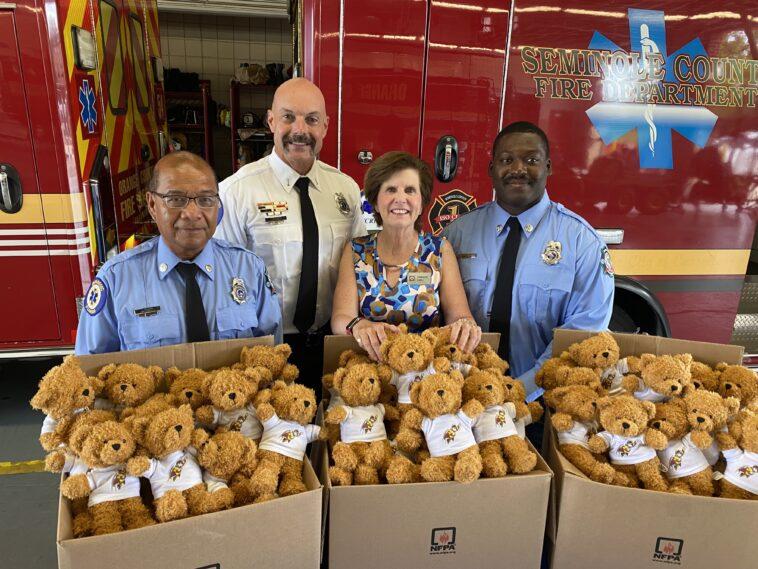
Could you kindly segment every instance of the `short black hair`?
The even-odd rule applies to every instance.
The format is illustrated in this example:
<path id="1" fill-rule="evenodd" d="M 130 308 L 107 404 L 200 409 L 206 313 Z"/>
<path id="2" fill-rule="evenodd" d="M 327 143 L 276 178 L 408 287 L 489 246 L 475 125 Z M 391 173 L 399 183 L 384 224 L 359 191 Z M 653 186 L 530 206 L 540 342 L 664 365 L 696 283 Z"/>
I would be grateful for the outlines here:
<path id="1" fill-rule="evenodd" d="M 541 140 L 544 146 L 546 158 L 549 158 L 550 152 L 548 139 L 544 131 L 534 124 L 527 121 L 519 121 L 511 123 L 505 127 L 498 133 L 493 142 L 492 151 L 492 155 L 494 156 L 496 147 L 501 139 L 507 135 L 518 133 L 529 133 L 536 134 Z"/>

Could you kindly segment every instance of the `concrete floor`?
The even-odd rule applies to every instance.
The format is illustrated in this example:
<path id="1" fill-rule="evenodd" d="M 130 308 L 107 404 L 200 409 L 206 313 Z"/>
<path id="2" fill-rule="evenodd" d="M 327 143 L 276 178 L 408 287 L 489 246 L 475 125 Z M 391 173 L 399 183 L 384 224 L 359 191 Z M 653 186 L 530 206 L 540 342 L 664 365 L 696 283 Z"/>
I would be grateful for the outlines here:
<path id="1" fill-rule="evenodd" d="M 58 489 L 58 478 L 50 473 L 40 472 L 25 474 L 0 475 L 0 566 L 17 569 L 53 569 L 57 567 L 56 532 Z M 28 402 L 36 390 L 37 382 L 48 369 L 59 362 L 54 359 L 6 362 L 0 359 L 0 462 L 17 462 L 44 459 L 44 453 L 38 443 L 39 432 L 43 416 L 30 408 Z"/>

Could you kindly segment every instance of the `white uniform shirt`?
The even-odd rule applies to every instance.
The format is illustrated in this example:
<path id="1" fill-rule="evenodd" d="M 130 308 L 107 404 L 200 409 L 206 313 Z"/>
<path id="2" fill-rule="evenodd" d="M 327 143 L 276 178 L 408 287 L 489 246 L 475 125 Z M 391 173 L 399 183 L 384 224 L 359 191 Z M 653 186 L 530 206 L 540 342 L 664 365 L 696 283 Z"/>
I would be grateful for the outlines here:
<path id="1" fill-rule="evenodd" d="M 590 435 L 596 432 L 597 428 L 597 424 L 593 422 L 586 422 L 574 421 L 571 428 L 567 431 L 557 431 L 558 441 L 559 445 L 578 445 L 589 450 L 588 440 Z"/>
<path id="2" fill-rule="evenodd" d="M 455 415 L 451 414 L 442 415 L 434 419 L 424 417 L 421 427 L 425 437 L 430 453 L 432 457 L 439 457 L 453 455 L 477 444 L 472 431 L 472 420 L 462 411 L 458 411 Z"/>
<path id="3" fill-rule="evenodd" d="M 105 502 L 123 500 L 140 496 L 140 483 L 138 477 L 129 475 L 126 472 L 125 465 L 120 464 L 105 468 L 99 468 L 91 469 L 87 474 L 89 484 L 91 492 L 89 496 L 88 503 L 89 507 Z"/>
<path id="4" fill-rule="evenodd" d="M 160 498 L 168 491 L 173 490 L 183 491 L 203 483 L 202 473 L 193 453 L 194 449 L 189 448 L 182 450 L 176 451 L 159 459 L 151 459 L 149 468 L 142 476 L 150 480 L 153 496 L 156 500 Z"/>
<path id="5" fill-rule="evenodd" d="M 472 424 L 474 436 L 477 443 L 493 440 L 499 440 L 514 435 L 518 435 L 513 419 L 516 417 L 516 409 L 513 403 L 508 402 L 503 405 L 493 405 L 486 408 L 484 412 L 475 418 Z"/>
<path id="6" fill-rule="evenodd" d="M 263 430 L 255 409 L 252 403 L 248 403 L 244 408 L 231 410 L 222 410 L 214 408 L 214 425 L 228 427 L 230 431 L 237 431 L 246 437 L 257 441 L 261 438 Z"/>
<path id="7" fill-rule="evenodd" d="M 387 439 L 384 421 L 385 408 L 383 404 L 355 407 L 343 406 L 347 412 L 347 416 L 340 424 L 340 433 L 341 441 L 346 443 L 379 441 Z"/>
<path id="8" fill-rule="evenodd" d="M 293 323 L 301 273 L 303 236 L 299 194 L 294 185 L 301 176 L 281 159 L 274 151 L 268 156 L 246 165 L 218 185 L 223 205 L 223 217 L 215 232 L 216 237 L 247 248 L 263 259 L 282 306 L 283 333 L 287 334 L 299 332 Z M 348 240 L 367 234 L 362 216 L 359 186 L 351 178 L 317 159 L 307 176 L 310 180 L 309 193 L 317 221 L 319 237 L 318 282 L 316 313 L 314 329 L 323 325 L 331 318 L 333 292 L 336 285 L 339 265 L 343 247 Z"/>
<path id="9" fill-rule="evenodd" d="M 656 451 L 644 443 L 644 436 L 640 435 L 633 437 L 624 437 L 612 434 L 606 431 L 603 431 L 597 434 L 604 439 L 609 446 L 608 452 L 612 463 L 622 465 L 631 465 L 640 463 L 656 457 Z"/>
<path id="10" fill-rule="evenodd" d="M 724 472 L 724 478 L 734 485 L 750 492 L 754 494 L 758 494 L 758 453 L 744 451 L 738 448 L 723 451 L 723 455 L 726 460 L 726 468 Z"/>
<path id="11" fill-rule="evenodd" d="M 701 450 L 692 443 L 690 432 L 681 439 L 670 441 L 666 449 L 657 452 L 659 458 L 666 474 L 669 479 L 674 479 L 692 475 L 698 473 L 710 466 Z"/>
<path id="12" fill-rule="evenodd" d="M 302 425 L 296 422 L 283 420 L 274 413 L 270 419 L 262 422 L 264 430 L 262 438 L 258 448 L 262 450 L 268 450 L 298 460 L 303 460 L 307 444 L 317 439 L 320 432 L 320 427 L 312 424 Z"/>
<path id="13" fill-rule="evenodd" d="M 648 401 L 656 403 L 668 401 L 670 398 L 655 391 L 651 388 L 645 385 L 644 381 L 640 378 L 638 385 L 638 390 L 633 393 L 633 396 L 640 401 Z"/>
<path id="14" fill-rule="evenodd" d="M 412 371 L 404 374 L 400 374 L 393 370 L 392 377 L 390 383 L 397 388 L 398 396 L 398 403 L 405 404 L 412 404 L 410 396 L 410 390 L 413 384 L 422 380 L 425 376 L 436 373 L 432 362 L 426 369 L 421 371 Z"/>
<path id="15" fill-rule="evenodd" d="M 622 388 L 622 382 L 624 374 L 628 373 L 629 370 L 626 358 L 623 358 L 618 361 L 615 366 L 608 367 L 602 372 L 600 380 L 603 387 L 612 393 L 620 391 Z"/>

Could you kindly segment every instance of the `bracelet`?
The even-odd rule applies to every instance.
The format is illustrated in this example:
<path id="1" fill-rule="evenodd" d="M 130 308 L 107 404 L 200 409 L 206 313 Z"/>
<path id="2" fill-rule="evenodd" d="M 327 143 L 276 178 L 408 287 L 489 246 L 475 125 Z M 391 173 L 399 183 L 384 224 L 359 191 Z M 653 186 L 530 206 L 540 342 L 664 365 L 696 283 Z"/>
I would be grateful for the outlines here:
<path id="1" fill-rule="evenodd" d="M 364 318 L 360 316 L 358 316 L 354 318 L 346 325 L 346 330 L 348 334 L 352 335 L 354 326 L 361 320 Z"/>

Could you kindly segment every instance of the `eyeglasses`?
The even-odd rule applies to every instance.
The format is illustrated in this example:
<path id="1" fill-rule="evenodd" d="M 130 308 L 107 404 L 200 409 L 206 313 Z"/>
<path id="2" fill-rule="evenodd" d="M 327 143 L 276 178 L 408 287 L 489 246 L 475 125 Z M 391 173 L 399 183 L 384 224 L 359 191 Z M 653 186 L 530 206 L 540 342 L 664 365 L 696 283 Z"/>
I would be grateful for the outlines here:
<path id="1" fill-rule="evenodd" d="M 167 207 L 173 209 L 183 209 L 188 206 L 190 201 L 194 201 L 199 208 L 206 209 L 214 208 L 220 204 L 220 199 L 218 195 L 203 195 L 192 197 L 179 194 L 162 194 L 151 190 L 151 193 L 163 199 Z"/>

